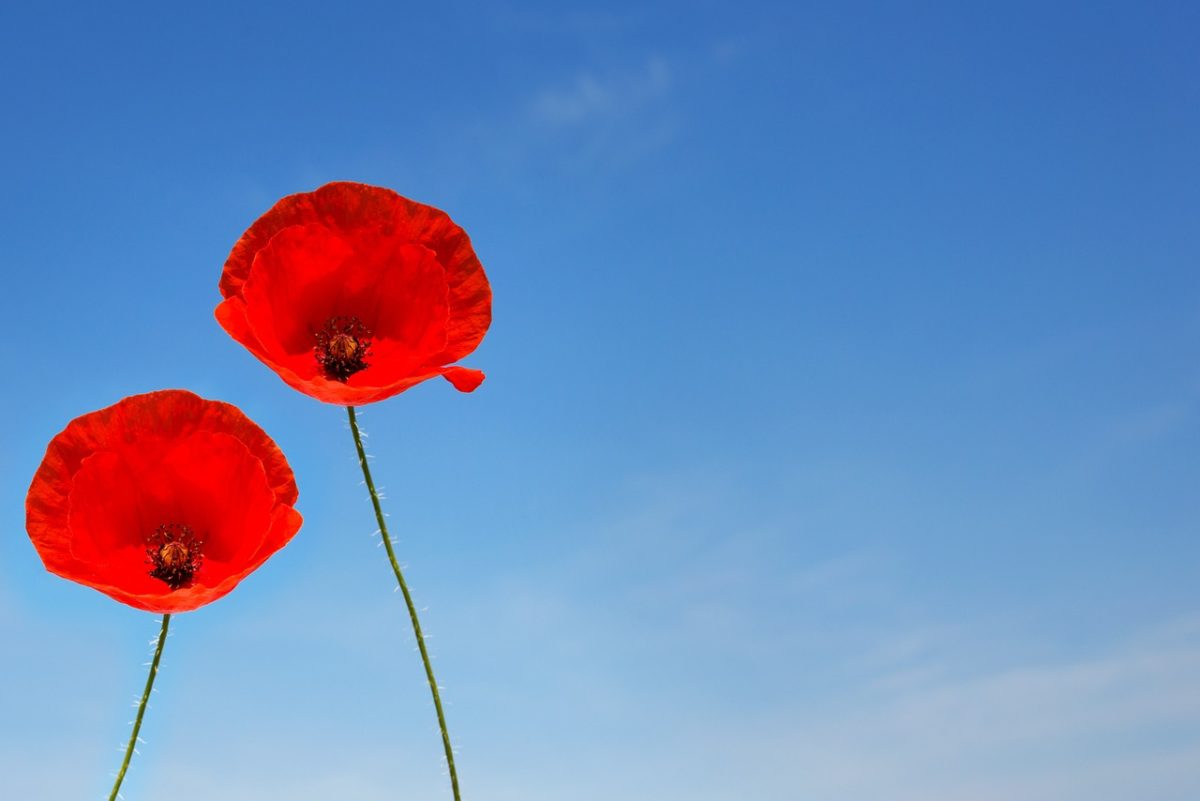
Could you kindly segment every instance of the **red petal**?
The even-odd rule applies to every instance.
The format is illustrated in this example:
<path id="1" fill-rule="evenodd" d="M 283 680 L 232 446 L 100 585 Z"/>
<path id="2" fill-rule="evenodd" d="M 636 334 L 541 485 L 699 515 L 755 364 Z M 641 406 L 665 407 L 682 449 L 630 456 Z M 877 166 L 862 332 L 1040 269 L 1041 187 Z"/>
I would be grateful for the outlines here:
<path id="1" fill-rule="evenodd" d="M 312 357 L 315 332 L 341 303 L 346 291 L 343 266 L 355 259 L 352 245 L 324 227 L 310 225 L 291 227 L 282 231 L 258 254 L 242 292 L 249 326 L 266 353 L 282 363 L 302 356 L 315 374 L 316 364 Z"/>
<path id="2" fill-rule="evenodd" d="M 453 385 L 458 391 L 468 393 L 474 391 L 484 380 L 485 374 L 478 370 L 455 366 L 446 368 L 442 372 L 443 377 Z"/>

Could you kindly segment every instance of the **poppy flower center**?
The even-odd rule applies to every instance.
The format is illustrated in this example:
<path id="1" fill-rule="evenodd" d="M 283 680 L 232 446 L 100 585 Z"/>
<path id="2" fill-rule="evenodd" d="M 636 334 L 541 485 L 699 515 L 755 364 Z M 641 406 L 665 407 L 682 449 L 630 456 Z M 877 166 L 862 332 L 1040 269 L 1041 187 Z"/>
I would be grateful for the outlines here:
<path id="1" fill-rule="evenodd" d="M 345 383 L 349 377 L 367 367 L 366 357 L 370 354 L 371 331 L 355 316 L 335 316 L 328 319 L 315 335 L 314 355 L 326 378 Z"/>
<path id="2" fill-rule="evenodd" d="M 172 590 L 177 589 L 190 581 L 200 567 L 203 560 L 201 550 L 202 543 L 198 541 L 189 527 L 180 523 L 162 524 L 149 539 L 146 551 L 149 564 L 153 566 L 148 575 L 166 583 Z"/>

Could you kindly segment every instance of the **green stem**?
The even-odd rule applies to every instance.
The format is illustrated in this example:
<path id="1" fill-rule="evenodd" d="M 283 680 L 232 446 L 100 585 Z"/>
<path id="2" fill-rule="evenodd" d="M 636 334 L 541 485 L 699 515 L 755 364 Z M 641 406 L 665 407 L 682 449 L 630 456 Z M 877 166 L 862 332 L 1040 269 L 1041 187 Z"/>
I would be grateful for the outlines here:
<path id="1" fill-rule="evenodd" d="M 149 699 L 158 670 L 168 630 L 171 614 L 163 614 L 160 632 L 144 689 L 138 708 L 131 735 L 125 751 L 122 763 L 109 797 L 109 801 L 115 801 L 119 795 L 119 791 L 128 768 L 133 754 Z"/>
<path id="2" fill-rule="evenodd" d="M 416 607 L 396 557 L 387 528 L 378 493 L 373 482 L 357 421 L 354 407 L 346 406 L 359 461 L 370 496 L 384 546 L 396 580 L 405 600 L 434 703 L 455 801 L 461 801 L 459 786 L 452 748 L 438 687 L 434 675 L 430 658 L 421 629 Z"/>

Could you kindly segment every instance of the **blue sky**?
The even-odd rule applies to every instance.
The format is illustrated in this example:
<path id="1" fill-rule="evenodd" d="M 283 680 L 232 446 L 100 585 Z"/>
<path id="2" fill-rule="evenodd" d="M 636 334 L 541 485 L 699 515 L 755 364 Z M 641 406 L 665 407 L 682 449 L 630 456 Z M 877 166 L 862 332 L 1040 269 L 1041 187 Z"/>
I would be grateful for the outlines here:
<path id="1" fill-rule="evenodd" d="M 221 264 L 240 232 L 278 197 L 340 178 L 380 184 L 448 210 L 470 233 L 495 289 L 495 325 L 468 364 L 489 374 L 473 396 L 433 381 L 361 413 L 445 692 L 465 798 L 504 801 L 631 799 L 1182 801 L 1200 796 L 1200 269 L 1200 13 L 1192 3 L 1087 3 L 398 4 L 10 5 L 0 12 L 0 140 L 5 388 L 0 397 L 0 772 L 13 799 L 99 798 L 117 765 L 157 619 L 44 573 L 24 533 L 23 497 L 48 440 L 73 417 L 138 392 L 176 386 L 238 404 L 277 439 L 297 472 L 306 524 L 296 540 L 224 600 L 178 618 L 124 797 L 192 800 L 449 798 L 428 693 L 359 478 L 344 414 L 291 391 L 218 329 L 212 316 Z"/>

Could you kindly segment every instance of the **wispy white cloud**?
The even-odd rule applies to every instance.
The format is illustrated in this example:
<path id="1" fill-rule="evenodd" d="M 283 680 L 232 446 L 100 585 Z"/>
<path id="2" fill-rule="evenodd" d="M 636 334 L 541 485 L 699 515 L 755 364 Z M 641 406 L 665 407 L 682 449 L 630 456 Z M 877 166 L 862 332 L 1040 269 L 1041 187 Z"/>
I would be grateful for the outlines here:
<path id="1" fill-rule="evenodd" d="M 562 176 L 570 181 L 628 179 L 627 168 L 657 156 L 675 141 L 687 115 L 677 90 L 685 78 L 675 61 L 654 54 L 601 64 L 595 63 L 541 77 L 535 83 L 507 88 L 505 102 L 493 109 L 465 114 L 451 114 L 425 146 L 430 159 L 419 164 L 413 161 L 411 148 L 388 148 L 357 154 L 343 169 L 351 173 L 389 171 L 401 174 L 411 186 L 427 182 L 443 193 L 462 191 L 477 193 L 482 173 L 509 195 L 531 192 L 550 176 Z"/>
<path id="2" fill-rule="evenodd" d="M 564 85 L 545 88 L 538 92 L 531 103 L 530 111 L 533 121 L 552 127 L 563 127 L 619 118 L 626 118 L 660 102 L 672 87 L 672 74 L 666 62 L 660 58 L 652 58 L 643 69 L 631 72 L 598 74 L 594 72 L 582 72 Z"/>
<path id="3" fill-rule="evenodd" d="M 913 688 L 870 692 L 854 700 L 847 696 L 831 711 L 813 717 L 794 705 L 763 734 L 741 733 L 772 756 L 776 767 L 789 773 L 805 797 L 939 801 L 1019 798 L 1031 801 L 1116 801 L 1141 798 L 1186 798 L 1200 787 L 1200 632 L 1190 621 L 1169 631 L 1153 629 L 1091 658 L 1053 663 L 1031 662 Z"/>
<path id="4" fill-rule="evenodd" d="M 562 165 L 575 172 L 619 168 L 651 156 L 673 143 L 683 119 L 674 98 L 677 74 L 665 58 L 654 56 L 639 67 L 618 67 L 605 70 L 589 69 L 535 90 L 527 103 L 521 140 L 538 148 L 540 153 L 557 152 Z"/>

